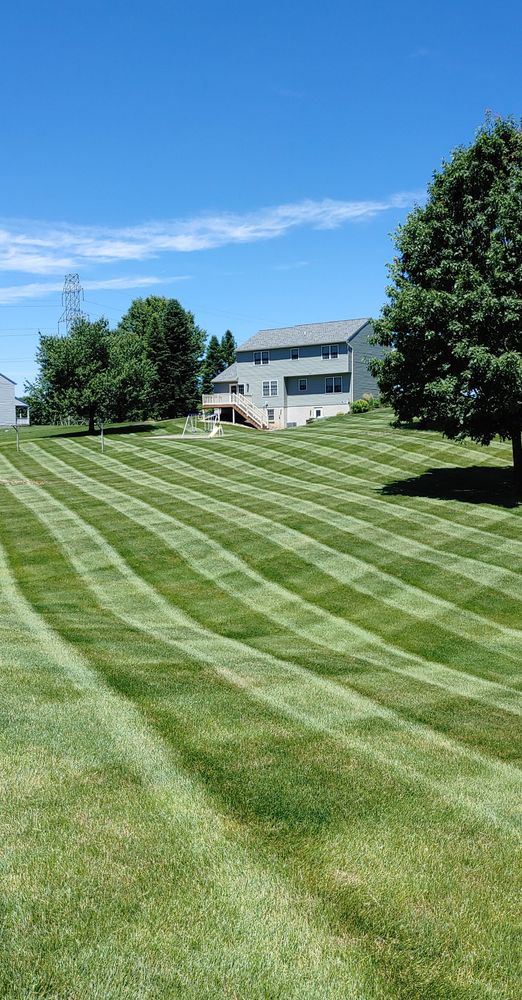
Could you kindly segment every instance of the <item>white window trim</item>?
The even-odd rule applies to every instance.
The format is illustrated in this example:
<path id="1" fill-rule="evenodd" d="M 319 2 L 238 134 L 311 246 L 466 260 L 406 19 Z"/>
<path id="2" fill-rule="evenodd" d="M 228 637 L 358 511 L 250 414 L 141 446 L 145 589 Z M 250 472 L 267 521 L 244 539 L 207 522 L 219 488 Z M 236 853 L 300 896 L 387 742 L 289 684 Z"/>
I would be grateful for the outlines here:
<path id="1" fill-rule="evenodd" d="M 270 397 L 270 380 L 264 380 L 262 383 L 262 394 L 263 398 L 267 398 Z M 267 391 L 265 393 L 265 387 L 267 387 Z"/>
<path id="2" fill-rule="evenodd" d="M 297 348 L 291 348 L 290 351 L 290 360 L 299 360 L 300 358 L 300 350 L 297 346 Z M 295 351 L 297 351 L 297 354 L 294 358 L 293 353 Z"/>
<path id="3" fill-rule="evenodd" d="M 257 351 L 253 351 L 253 364 L 256 366 L 260 366 L 265 365 L 270 363 L 270 352 L 267 350 L 259 350 Z M 266 360 L 262 359 L 264 354 L 267 356 Z M 259 355 L 259 360 L 256 360 L 256 355 Z"/>
<path id="4" fill-rule="evenodd" d="M 337 360 L 340 355 L 340 344 L 335 344 L 321 345 L 321 354 L 322 360 Z M 336 353 L 332 355 L 332 347 L 336 352 Z M 325 349 L 329 350 L 327 354 L 323 353 Z"/>
<path id="5" fill-rule="evenodd" d="M 278 380 L 270 380 L 270 396 L 277 396 L 279 395 L 278 388 Z M 275 392 L 273 391 L 273 387 L 275 384 Z"/>
<path id="6" fill-rule="evenodd" d="M 267 419 L 269 423 L 274 423 L 275 421 L 275 408 L 270 407 L 272 408 L 267 408 Z M 272 416 L 269 415 L 272 414 Z"/>
<path id="7" fill-rule="evenodd" d="M 331 394 L 342 393 L 342 375 L 338 375 L 334 376 L 325 376 L 325 394 Z M 338 389 L 335 388 L 335 380 L 340 378 L 340 388 Z M 327 389 L 327 383 L 330 379 L 332 382 L 332 390 Z"/>
<path id="8" fill-rule="evenodd" d="M 300 392 L 304 392 L 308 391 L 308 379 L 306 378 L 299 378 L 298 381 L 298 391 Z M 302 382 L 304 382 L 305 383 L 304 388 L 300 387 Z"/>

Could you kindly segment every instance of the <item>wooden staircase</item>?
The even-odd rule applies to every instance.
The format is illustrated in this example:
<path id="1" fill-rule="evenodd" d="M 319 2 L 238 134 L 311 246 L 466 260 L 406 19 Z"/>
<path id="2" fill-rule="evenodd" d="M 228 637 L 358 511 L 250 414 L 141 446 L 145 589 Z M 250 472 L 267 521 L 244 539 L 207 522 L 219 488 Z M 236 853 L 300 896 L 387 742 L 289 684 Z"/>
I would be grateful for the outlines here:
<path id="1" fill-rule="evenodd" d="M 251 398 L 238 393 L 214 393 L 202 396 L 202 410 L 230 408 L 237 413 L 241 415 L 245 422 L 258 429 L 269 429 L 268 419 L 265 411 L 261 408 L 252 403 Z"/>

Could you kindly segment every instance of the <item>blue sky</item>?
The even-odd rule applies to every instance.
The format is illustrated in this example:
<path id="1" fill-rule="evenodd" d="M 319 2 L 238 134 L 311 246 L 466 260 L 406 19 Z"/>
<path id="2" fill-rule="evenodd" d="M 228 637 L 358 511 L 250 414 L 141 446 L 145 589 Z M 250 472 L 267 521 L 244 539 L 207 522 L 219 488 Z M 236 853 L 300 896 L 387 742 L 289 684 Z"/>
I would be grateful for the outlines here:
<path id="1" fill-rule="evenodd" d="M 240 343 L 258 328 L 377 314 L 385 296 L 386 266 L 394 251 L 389 235 L 423 193 L 433 171 L 457 144 L 470 142 L 487 109 L 502 115 L 521 113 L 521 67 L 522 9 L 519 2 L 470 0 L 354 4 L 337 0 L 264 3 L 160 0 L 91 0 L 81 8 L 69 3 L 20 1 L 4 10 L 0 46 L 0 92 L 2 128 L 0 250 L 0 369 L 20 383 L 34 376 L 37 332 L 56 332 L 64 274 L 78 271 L 85 290 L 85 309 L 93 319 L 104 313 L 114 325 L 135 296 L 154 293 L 177 297 L 207 331 L 220 335 L 229 326 Z"/>

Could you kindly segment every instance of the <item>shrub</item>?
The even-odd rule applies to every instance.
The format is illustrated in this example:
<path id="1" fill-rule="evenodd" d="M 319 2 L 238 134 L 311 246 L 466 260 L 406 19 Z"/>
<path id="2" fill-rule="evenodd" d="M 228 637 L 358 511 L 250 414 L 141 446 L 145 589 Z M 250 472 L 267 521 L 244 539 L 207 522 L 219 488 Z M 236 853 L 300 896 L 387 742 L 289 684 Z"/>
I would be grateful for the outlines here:
<path id="1" fill-rule="evenodd" d="M 371 405 L 367 399 L 361 399 L 353 401 L 351 409 L 352 413 L 362 413 L 367 412 L 371 409 Z"/>

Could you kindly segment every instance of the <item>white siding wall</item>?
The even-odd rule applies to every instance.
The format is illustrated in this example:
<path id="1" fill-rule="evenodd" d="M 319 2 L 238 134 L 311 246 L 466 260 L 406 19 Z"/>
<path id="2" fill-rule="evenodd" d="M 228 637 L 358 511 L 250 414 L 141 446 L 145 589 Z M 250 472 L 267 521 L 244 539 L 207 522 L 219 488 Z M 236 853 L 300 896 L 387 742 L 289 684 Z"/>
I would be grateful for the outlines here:
<path id="1" fill-rule="evenodd" d="M 300 426 L 306 423 L 307 419 L 315 417 L 315 412 L 317 408 L 322 410 L 322 417 L 330 417 L 342 413 L 348 413 L 350 409 L 349 403 L 344 400 L 336 404 L 319 402 L 312 405 L 308 403 L 305 405 L 289 405 L 286 410 L 286 424 L 294 423 Z"/>
<path id="2" fill-rule="evenodd" d="M 15 422 L 15 385 L 2 375 L 0 373 L 0 425 L 13 425 Z"/>

